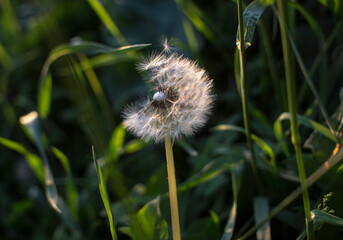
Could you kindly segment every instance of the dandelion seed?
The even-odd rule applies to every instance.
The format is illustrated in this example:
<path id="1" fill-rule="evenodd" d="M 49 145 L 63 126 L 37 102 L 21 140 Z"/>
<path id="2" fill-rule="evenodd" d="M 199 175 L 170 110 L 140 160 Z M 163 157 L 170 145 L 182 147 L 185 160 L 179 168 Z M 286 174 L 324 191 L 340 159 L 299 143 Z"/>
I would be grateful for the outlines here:
<path id="1" fill-rule="evenodd" d="M 139 70 L 147 72 L 149 79 L 147 79 L 155 85 L 153 95 L 146 100 L 137 102 L 127 107 L 124 111 L 124 126 L 138 137 L 159 142 L 163 141 L 166 136 L 170 136 L 173 141 L 183 136 L 192 135 L 197 130 L 205 124 L 213 104 L 212 81 L 205 70 L 199 67 L 197 63 L 184 57 L 178 53 L 165 42 L 163 51 L 159 54 L 153 54 L 139 65 Z"/>

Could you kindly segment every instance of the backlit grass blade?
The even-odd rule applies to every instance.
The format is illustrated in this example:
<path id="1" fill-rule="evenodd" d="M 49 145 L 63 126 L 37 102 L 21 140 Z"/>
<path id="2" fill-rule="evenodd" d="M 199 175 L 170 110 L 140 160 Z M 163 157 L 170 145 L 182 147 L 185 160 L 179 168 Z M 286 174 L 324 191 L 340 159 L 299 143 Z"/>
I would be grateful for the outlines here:
<path id="1" fill-rule="evenodd" d="M 43 165 L 45 184 L 45 191 L 47 199 L 51 206 L 59 213 L 62 213 L 59 204 L 59 198 L 53 175 L 50 166 L 42 141 L 41 136 L 41 129 L 39 117 L 37 112 L 34 111 L 20 118 L 20 122 L 27 130 L 35 144 L 43 160 Z"/>
<path id="2" fill-rule="evenodd" d="M 52 147 L 52 151 L 55 156 L 61 163 L 66 173 L 67 182 L 66 183 L 66 194 L 68 202 L 69 207 L 75 218 L 77 218 L 77 213 L 78 193 L 74 183 L 73 178 L 70 167 L 69 160 L 65 154 L 60 150 L 55 147 Z"/>
<path id="3" fill-rule="evenodd" d="M 189 0 L 175 0 L 175 1 L 179 7 L 183 12 L 189 19 L 198 31 L 202 33 L 205 37 L 215 44 L 215 37 L 213 32 L 209 25 L 208 21 L 206 21 L 206 17 L 204 13 L 193 1 Z"/>
<path id="4" fill-rule="evenodd" d="M 37 112 L 34 111 L 20 118 L 20 122 L 27 131 L 25 132 L 29 135 L 30 139 L 34 142 L 40 154 L 43 161 L 44 180 L 45 190 L 45 194 L 47 199 L 51 206 L 56 212 L 60 214 L 61 218 L 65 221 L 68 227 L 72 230 L 78 232 L 78 234 L 81 234 L 79 227 L 75 221 L 71 217 L 69 209 L 65 204 L 63 199 L 59 196 L 55 182 L 45 150 L 43 144 L 41 136 L 42 133 L 41 130 L 40 120 Z"/>
<path id="5" fill-rule="evenodd" d="M 116 39 L 120 45 L 125 46 L 123 45 L 128 45 L 128 43 L 124 36 L 121 33 L 119 29 L 110 16 L 104 7 L 99 0 L 88 0 L 88 2 L 98 16 L 102 22 L 110 32 Z"/>
<path id="6" fill-rule="evenodd" d="M 343 17 L 343 5 L 342 1 L 338 0 L 317 0 L 321 3 L 335 13 Z"/>
<path id="7" fill-rule="evenodd" d="M 151 44 L 141 44 L 135 45 L 125 46 L 118 48 L 113 48 L 109 46 L 95 42 L 83 41 L 78 42 L 74 43 L 63 44 L 53 49 L 50 53 L 48 58 L 45 62 L 40 76 L 40 80 L 38 92 L 38 108 L 41 118 L 46 118 L 50 111 L 51 94 L 52 84 L 52 80 L 50 74 L 50 67 L 52 63 L 61 57 L 72 54 L 79 54 L 92 55 L 104 53 L 112 54 L 123 53 L 131 51 L 139 50 L 150 45 Z"/>
<path id="8" fill-rule="evenodd" d="M 126 131 L 122 124 L 116 127 L 112 134 L 111 139 L 109 145 L 109 155 L 110 161 L 114 161 L 113 162 L 117 161 L 119 154 L 121 148 L 122 148 L 124 141 L 126 133 Z"/>
<path id="9" fill-rule="evenodd" d="M 95 155 L 94 146 L 92 146 L 92 154 L 96 170 L 98 178 L 99 184 L 99 189 L 103 203 L 104 203 L 105 208 L 108 218 L 110 226 L 110 229 L 112 237 L 113 240 L 116 240 L 117 238 L 115 227 L 111 210 L 110 205 L 110 204 L 106 188 L 106 186 L 102 172 L 100 167 L 96 159 Z"/>
<path id="10" fill-rule="evenodd" d="M 6 147 L 23 155 L 27 161 L 30 167 L 38 179 L 44 184 L 44 178 L 43 165 L 42 161 L 40 157 L 28 151 L 25 147 L 18 143 L 14 141 L 0 137 L 0 144 Z"/>

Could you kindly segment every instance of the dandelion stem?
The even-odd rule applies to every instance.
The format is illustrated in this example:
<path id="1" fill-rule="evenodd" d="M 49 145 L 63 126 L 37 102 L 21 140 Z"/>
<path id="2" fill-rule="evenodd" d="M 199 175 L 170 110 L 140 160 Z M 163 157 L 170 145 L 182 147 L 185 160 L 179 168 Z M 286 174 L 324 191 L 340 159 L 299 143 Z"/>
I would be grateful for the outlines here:
<path id="1" fill-rule="evenodd" d="M 303 187 L 305 186 L 306 176 L 302 155 L 300 143 L 300 137 L 296 115 L 296 108 L 295 85 L 295 76 L 293 67 L 292 63 L 292 59 L 290 45 L 288 40 L 287 23 L 286 11 L 285 0 L 278 0 L 277 5 L 279 10 L 280 20 L 280 26 L 282 43 L 284 59 L 286 82 L 287 86 L 287 95 L 290 115 L 291 129 L 292 136 L 291 136 L 293 145 L 294 145 L 298 168 L 299 175 L 301 183 Z M 309 197 L 308 190 L 304 187 L 303 194 L 303 202 L 305 214 L 306 222 L 307 236 L 310 240 L 314 239 L 314 231 L 313 222 L 311 218 L 311 213 Z"/>
<path id="2" fill-rule="evenodd" d="M 173 153 L 172 149 L 172 145 L 170 136 L 166 136 L 168 137 L 165 137 L 165 144 L 166 156 L 167 164 L 168 178 L 169 190 L 170 202 L 171 214 L 172 228 L 173 236 L 173 240 L 181 240 L 180 227 L 179 220 L 178 203 L 177 199 L 176 182 L 175 174 L 174 161 Z"/>
<path id="3" fill-rule="evenodd" d="M 250 127 L 249 126 L 249 119 L 247 101 L 248 92 L 247 94 L 246 73 L 246 66 L 245 47 L 243 29 L 243 17 L 242 0 L 237 0 L 238 9 L 238 13 L 239 35 L 239 44 L 240 62 L 241 94 L 242 104 L 244 119 L 244 124 L 247 142 L 248 147 L 251 155 L 251 163 L 252 167 L 255 177 L 259 194 L 262 194 L 262 189 L 256 164 L 255 156 L 252 143 Z"/>

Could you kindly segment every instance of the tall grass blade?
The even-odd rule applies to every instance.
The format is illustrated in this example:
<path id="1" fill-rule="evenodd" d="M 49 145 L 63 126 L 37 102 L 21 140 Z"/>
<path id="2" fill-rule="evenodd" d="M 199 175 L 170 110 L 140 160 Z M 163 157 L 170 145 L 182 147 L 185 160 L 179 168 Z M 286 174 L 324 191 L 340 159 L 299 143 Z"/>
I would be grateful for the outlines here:
<path id="1" fill-rule="evenodd" d="M 88 0 L 88 2 L 100 19 L 113 36 L 114 37 L 115 37 L 119 44 L 123 46 L 128 45 L 128 43 L 124 36 L 122 34 L 117 26 L 104 7 L 99 0 Z"/>
<path id="2" fill-rule="evenodd" d="M 232 181 L 233 201 L 228 218 L 221 240 L 228 240 L 232 239 L 233 234 L 236 220 L 237 216 L 237 210 L 238 198 L 239 188 L 240 190 L 243 174 L 243 162 L 237 162 L 239 163 L 231 164 L 229 167 L 231 174 Z"/>
<path id="3" fill-rule="evenodd" d="M 35 144 L 43 160 L 43 165 L 45 182 L 45 186 L 46 196 L 48 201 L 53 208 L 59 213 L 62 213 L 59 204 L 59 198 L 53 175 L 50 166 L 42 141 L 41 136 L 41 130 L 40 121 L 38 115 L 38 113 L 34 111 L 20 118 L 20 122 L 27 130 Z"/>
<path id="4" fill-rule="evenodd" d="M 74 183 L 68 158 L 62 151 L 55 147 L 52 147 L 52 151 L 55 156 L 61 163 L 66 173 L 67 180 L 66 185 L 66 193 L 69 207 L 72 213 L 74 218 L 77 219 L 77 207 L 79 196 L 76 187 Z"/>
<path id="5" fill-rule="evenodd" d="M 318 103 L 319 107 L 330 130 L 332 134 L 336 139 L 339 144 L 340 140 L 338 136 L 336 135 L 336 131 L 334 128 L 329 116 L 319 95 L 313 83 L 312 79 L 311 79 L 303 61 L 300 55 L 292 38 L 290 34 L 289 35 L 289 40 L 294 52 L 299 65 L 303 74 L 305 78 L 307 83 L 312 91 Z"/>
<path id="6" fill-rule="evenodd" d="M 95 155 L 94 146 L 92 146 L 92 153 L 93 159 L 95 166 L 98 178 L 99 184 L 99 189 L 101 196 L 108 218 L 110 226 L 111 236 L 112 234 L 112 239 L 115 240 L 117 239 L 117 236 L 114 223 L 109 200 L 104 179 L 101 169 L 96 159 Z"/>

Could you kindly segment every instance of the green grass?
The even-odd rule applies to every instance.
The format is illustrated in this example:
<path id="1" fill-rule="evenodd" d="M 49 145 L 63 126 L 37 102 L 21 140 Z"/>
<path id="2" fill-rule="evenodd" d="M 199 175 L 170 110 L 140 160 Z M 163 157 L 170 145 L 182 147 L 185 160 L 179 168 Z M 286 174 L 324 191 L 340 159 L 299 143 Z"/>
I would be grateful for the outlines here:
<path id="1" fill-rule="evenodd" d="M 233 239 L 287 239 L 305 239 L 309 233 L 315 235 L 308 239 L 342 240 L 343 152 L 341 147 L 343 106 L 341 91 L 343 78 L 342 7 L 337 1 L 277 1 L 270 0 L 238 1 L 242 15 L 240 29 L 238 24 L 237 1 L 201 1 L 197 0 L 149 1 L 134 0 L 130 1 L 70 1 L 66 0 L 16 1 L 0 1 L 0 133 L 1 173 L 0 190 L 0 239 L 33 239 L 129 239 L 140 240 L 173 239 L 164 148 L 162 144 L 147 143 L 126 132 L 121 123 L 123 107 L 132 100 L 149 95 L 149 87 L 135 65 L 143 58 L 160 49 L 161 38 L 166 37 L 188 57 L 198 61 L 199 65 L 207 70 L 214 81 L 215 105 L 207 125 L 192 137 L 176 141 L 173 145 L 181 233 L 184 240 Z M 39 111 L 39 128 L 20 124 L 20 118 L 32 111 Z M 237 41 L 248 47 L 240 54 L 236 46 Z M 279 8 L 281 2 L 285 2 L 284 19 Z M 314 225 L 306 230 L 305 216 Z M 279 28 L 279 17 L 289 28 Z M 97 160 L 92 155 L 92 144 L 96 148 Z M 257 172 L 261 187 L 257 192 Z M 281 47 L 284 42 L 289 42 L 288 48 Z"/>

